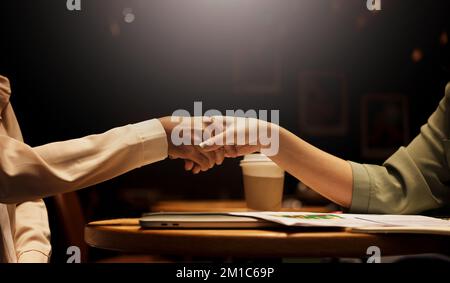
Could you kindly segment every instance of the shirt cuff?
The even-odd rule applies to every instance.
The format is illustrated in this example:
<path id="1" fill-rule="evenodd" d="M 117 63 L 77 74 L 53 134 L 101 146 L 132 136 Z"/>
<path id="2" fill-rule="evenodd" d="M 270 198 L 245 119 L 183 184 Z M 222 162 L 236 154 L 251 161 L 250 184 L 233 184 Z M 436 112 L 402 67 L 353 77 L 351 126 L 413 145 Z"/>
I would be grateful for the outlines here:
<path id="1" fill-rule="evenodd" d="M 131 125 L 136 133 L 141 143 L 142 149 L 142 159 L 141 166 L 148 165 L 148 164 L 162 160 L 166 158 L 168 154 L 168 143 L 166 133 L 162 125 L 158 119 L 149 120 Z"/>
<path id="2" fill-rule="evenodd" d="M 353 175 L 353 185 L 352 200 L 349 212 L 354 213 L 368 213 L 369 211 L 370 200 L 371 190 L 371 179 L 369 173 L 364 165 L 352 162 L 349 161 L 352 169 Z"/>
<path id="3" fill-rule="evenodd" d="M 23 252 L 19 255 L 18 256 L 18 263 L 48 263 L 49 261 L 49 256 L 48 256 L 44 253 L 37 250 L 31 250 Z"/>

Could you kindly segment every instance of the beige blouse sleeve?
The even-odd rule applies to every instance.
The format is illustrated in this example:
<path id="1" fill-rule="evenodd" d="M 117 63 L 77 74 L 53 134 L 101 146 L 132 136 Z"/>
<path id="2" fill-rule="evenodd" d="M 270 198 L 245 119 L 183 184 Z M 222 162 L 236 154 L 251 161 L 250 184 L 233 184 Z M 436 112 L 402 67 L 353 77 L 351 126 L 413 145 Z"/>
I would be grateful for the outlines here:
<path id="1" fill-rule="evenodd" d="M 18 262 L 41 263 L 47 263 L 51 254 L 50 233 L 47 211 L 44 201 L 41 199 L 7 206 L 7 211 L 12 209 L 11 213 L 8 213 L 9 221 L 11 233 L 11 239 L 13 243 L 14 250 L 15 256 Z M 0 119 L 0 129 L 2 134 L 5 133 L 9 136 L 19 141 L 24 141 L 14 112 L 10 103 L 9 104 L 10 88 L 9 81 L 5 78 L 0 76 L 0 106 L 1 112 Z"/>
<path id="2" fill-rule="evenodd" d="M 167 142 L 165 132 L 158 120 L 151 120 L 132 125 L 116 128 L 103 134 L 91 136 L 79 139 L 55 143 L 33 148 L 24 143 L 17 121 L 9 101 L 10 90 L 9 81 L 4 77 L 0 76 L 0 97 L 1 125 L 7 134 L 0 134 L 0 203 L 11 203 L 15 208 L 15 216 L 12 223 L 15 250 L 18 262 L 48 262 L 51 251 L 49 239 L 50 233 L 46 208 L 44 202 L 40 198 L 70 191 L 103 181 L 138 167 L 163 159 L 167 156 Z"/>
<path id="3" fill-rule="evenodd" d="M 33 148 L 21 142 L 7 136 L 0 136 L 0 203 L 18 203 L 76 190 L 107 180 L 131 170 L 166 158 L 168 145 L 164 129 L 158 120 L 154 119 L 139 123 L 116 128 L 101 134 L 88 136 L 83 138 L 53 143 Z"/>
<path id="4" fill-rule="evenodd" d="M 30 201 L 18 204 L 16 207 L 15 215 L 16 217 L 14 239 L 18 262 L 23 263 L 47 263 L 49 260 L 51 251 L 50 238 L 50 232 L 48 222 L 48 217 L 46 207 L 44 201 L 42 199 L 34 201 Z"/>

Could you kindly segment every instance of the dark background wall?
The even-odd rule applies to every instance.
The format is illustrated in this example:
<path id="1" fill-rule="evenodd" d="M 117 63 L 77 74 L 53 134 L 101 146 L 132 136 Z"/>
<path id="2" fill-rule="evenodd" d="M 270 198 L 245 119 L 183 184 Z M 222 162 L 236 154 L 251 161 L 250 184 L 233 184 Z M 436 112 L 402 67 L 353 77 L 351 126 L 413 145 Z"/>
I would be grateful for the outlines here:
<path id="1" fill-rule="evenodd" d="M 402 93 L 408 98 L 410 137 L 414 137 L 443 96 L 446 82 L 450 80 L 450 57 L 449 44 L 442 41 L 442 35 L 450 32 L 450 2 L 445 0 L 423 1 L 401 0 L 384 0 L 382 12 L 374 13 L 368 11 L 364 0 L 220 1 L 198 0 L 82 0 L 82 11 L 67 11 L 65 0 L 2 0 L 0 6 L 0 73 L 10 78 L 13 90 L 12 102 L 21 125 L 26 142 L 32 146 L 101 132 L 113 127 L 171 114 L 176 109 L 193 110 L 193 101 L 202 101 L 204 109 L 280 109 L 280 124 L 323 149 L 344 158 L 362 162 L 382 162 L 383 158 L 370 159 L 361 155 L 361 99 L 366 93 Z M 118 216 L 137 215 L 148 208 L 150 202 L 163 199 L 242 198 L 240 167 L 237 160 L 227 160 L 223 166 L 195 176 L 183 171 L 182 161 L 164 161 L 135 171 L 80 193 L 89 219 Z M 299 126 L 299 72 L 335 72 L 346 77 L 349 100 L 348 109 L 348 130 L 342 135 L 307 135 Z M 276 95 L 241 95 L 234 92 L 233 55 L 237 47 L 259 40 L 275 40 L 280 54 L 281 89 Z M 136 18 L 132 23 L 123 22 L 123 8 L 131 8 Z M 286 181 L 286 192 L 292 192 L 297 182 L 289 176 Z M 414 49 L 419 50 L 420 60 L 412 60 Z"/>

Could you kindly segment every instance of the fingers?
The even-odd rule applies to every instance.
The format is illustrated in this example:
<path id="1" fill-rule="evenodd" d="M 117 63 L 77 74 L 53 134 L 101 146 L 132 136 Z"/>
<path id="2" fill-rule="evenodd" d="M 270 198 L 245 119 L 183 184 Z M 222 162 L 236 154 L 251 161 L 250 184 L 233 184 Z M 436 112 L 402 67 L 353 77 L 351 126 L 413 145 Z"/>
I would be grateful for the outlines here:
<path id="1" fill-rule="evenodd" d="M 199 151 L 192 148 L 190 151 L 190 152 L 187 157 L 189 159 L 196 163 L 196 165 L 200 167 L 201 170 L 206 171 L 210 166 L 210 161 L 208 157 L 199 152 Z"/>
<path id="2" fill-rule="evenodd" d="M 260 151 L 260 147 L 256 145 L 250 145 L 243 147 L 240 149 L 238 149 L 238 155 L 241 156 L 251 154 Z"/>
<path id="3" fill-rule="evenodd" d="M 199 146 L 204 150 L 202 151 L 209 152 L 214 151 L 220 149 L 224 144 L 225 137 L 226 135 L 226 131 L 220 133 L 215 136 L 208 139 L 209 140 L 203 141 Z"/>
<path id="4" fill-rule="evenodd" d="M 201 166 L 190 160 L 185 160 L 185 170 L 190 171 L 191 171 L 195 174 L 199 173 L 201 171 L 205 171 L 212 168 L 215 165 L 220 165 L 222 164 L 225 157 L 225 151 L 224 149 L 220 149 L 215 151 L 206 153 L 201 153 L 208 159 L 210 163 L 209 164 L 210 167 L 206 169 Z"/>
<path id="5" fill-rule="evenodd" d="M 194 164 L 195 165 L 193 161 L 189 160 L 184 160 L 185 166 L 184 166 L 186 171 L 190 171 L 194 168 Z"/>
<path id="6" fill-rule="evenodd" d="M 184 160 L 185 164 L 185 170 L 188 171 L 192 171 L 193 174 L 197 174 L 201 171 L 201 167 L 195 163 L 191 160 Z"/>
<path id="7" fill-rule="evenodd" d="M 232 145 L 226 145 L 225 147 L 224 145 L 225 157 L 234 158 L 238 156 L 238 150 L 236 146 Z"/>
<path id="8" fill-rule="evenodd" d="M 207 152 L 199 151 L 200 153 L 201 154 L 208 159 L 208 166 L 205 170 L 202 166 L 202 171 L 205 171 L 212 168 L 215 164 L 216 160 L 215 152 Z"/>
<path id="9" fill-rule="evenodd" d="M 215 117 L 214 122 L 219 124 L 223 123 L 223 127 L 221 131 L 214 136 L 209 138 L 198 145 L 204 150 L 208 152 L 217 150 L 225 145 L 235 145 L 241 142 L 243 146 L 244 145 L 255 141 L 251 140 L 247 132 L 248 124 L 249 124 L 248 119 L 244 118 L 232 117 Z M 255 123 L 253 121 L 252 125 Z"/>
<path id="10" fill-rule="evenodd" d="M 214 150 L 215 156 L 215 163 L 216 165 L 220 165 L 222 164 L 225 157 L 225 152 L 223 148 L 221 148 L 219 149 L 215 151 Z"/>
<path id="11" fill-rule="evenodd" d="M 185 164 L 185 169 L 196 174 L 201 171 L 205 171 L 216 165 L 222 164 L 225 157 L 230 157 L 234 158 L 242 155 L 247 152 L 256 151 L 248 145 L 249 142 L 246 137 L 243 145 L 236 145 L 238 133 L 247 134 L 247 123 L 237 123 L 237 118 L 233 117 L 228 120 L 224 117 L 216 117 L 212 119 L 198 117 L 191 120 L 194 125 L 193 134 L 194 145 L 186 146 L 179 148 L 177 157 L 186 159 Z M 214 123 L 223 124 L 224 127 L 207 127 Z M 207 139 L 195 146 L 195 143 L 203 138 Z M 223 145 L 229 140 L 232 141 L 232 144 Z M 232 125 L 228 128 L 226 127 Z"/>
<path id="12" fill-rule="evenodd" d="M 201 171 L 207 171 L 207 170 L 212 168 L 215 164 L 216 160 L 215 152 L 205 152 L 201 151 L 196 148 L 194 148 L 191 153 L 198 161 L 199 159 L 198 163 L 196 160 L 197 165 L 199 165 L 201 169 Z"/>
<path id="13" fill-rule="evenodd" d="M 219 150 L 211 152 L 208 152 L 202 153 L 207 159 L 208 157 L 209 165 L 211 167 L 207 168 L 210 169 L 215 165 L 220 165 L 222 164 L 225 157 L 225 152 L 223 149 L 219 149 Z M 185 164 L 185 167 L 184 165 L 186 171 L 191 171 L 195 174 L 199 173 L 201 171 L 206 171 L 207 169 L 206 170 L 202 169 L 202 167 L 191 160 L 184 160 Z"/>
<path id="14" fill-rule="evenodd" d="M 192 170 L 192 172 L 193 174 L 197 174 L 201 171 L 201 167 L 197 165 L 196 164 Z"/>

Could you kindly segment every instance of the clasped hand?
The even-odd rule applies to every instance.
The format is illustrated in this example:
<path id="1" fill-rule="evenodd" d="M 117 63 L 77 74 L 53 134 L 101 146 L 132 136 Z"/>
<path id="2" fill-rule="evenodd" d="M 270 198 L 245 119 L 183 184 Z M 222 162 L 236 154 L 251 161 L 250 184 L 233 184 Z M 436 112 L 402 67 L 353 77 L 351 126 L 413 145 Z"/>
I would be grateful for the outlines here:
<path id="1" fill-rule="evenodd" d="M 257 134 L 261 127 L 271 130 L 274 126 L 270 123 L 256 119 L 240 117 L 224 117 L 220 116 L 210 117 L 182 117 L 173 116 L 169 117 L 164 117 L 159 119 L 166 132 L 168 143 L 168 154 L 170 159 L 184 159 L 185 170 L 190 171 L 196 174 L 202 171 L 206 171 L 223 162 L 225 157 L 229 157 L 233 158 L 260 151 L 265 146 L 261 142 Z"/>

